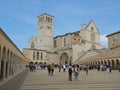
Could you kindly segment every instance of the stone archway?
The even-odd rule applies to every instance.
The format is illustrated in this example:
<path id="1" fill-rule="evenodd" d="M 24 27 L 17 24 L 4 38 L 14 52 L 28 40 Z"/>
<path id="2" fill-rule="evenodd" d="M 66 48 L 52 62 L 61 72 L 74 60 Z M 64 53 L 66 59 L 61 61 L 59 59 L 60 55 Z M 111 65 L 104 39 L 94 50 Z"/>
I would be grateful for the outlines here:
<path id="1" fill-rule="evenodd" d="M 1 45 L 0 47 L 0 62 L 1 60 Z"/>
<path id="2" fill-rule="evenodd" d="M 120 63 L 118 59 L 116 61 L 116 69 L 118 69 L 120 65 Z"/>
<path id="3" fill-rule="evenodd" d="M 115 69 L 115 64 L 114 60 L 111 60 L 112 64 L 111 62 L 112 66 L 112 69 Z"/>
<path id="4" fill-rule="evenodd" d="M 1 64 L 1 69 L 0 76 L 0 80 L 3 79 L 3 73 L 4 69 L 3 71 L 4 63 L 2 59 Z"/>
<path id="5" fill-rule="evenodd" d="M 1 76 L 0 74 L 1 78 L 1 79 L 5 79 L 6 74 L 5 76 L 6 72 L 6 61 L 5 63 L 6 57 L 6 48 L 4 47 L 2 51 L 2 55 L 1 68 Z"/>
<path id="6" fill-rule="evenodd" d="M 60 64 L 69 64 L 70 63 L 69 59 L 68 54 L 64 52 L 64 53 L 61 54 L 60 59 Z"/>
<path id="7" fill-rule="evenodd" d="M 8 48 L 6 58 L 6 70 L 5 77 L 6 79 L 9 75 L 9 70 L 10 66 L 9 68 L 10 55 L 10 50 Z"/>
<path id="8" fill-rule="evenodd" d="M 1 73 L 2 62 L 1 57 L 1 44 L 0 47 L 0 80 L 2 78 Z"/>
<path id="9" fill-rule="evenodd" d="M 101 62 L 102 66 L 104 64 L 102 60 Z"/>
<path id="10" fill-rule="evenodd" d="M 13 75 L 12 74 L 12 66 L 13 54 L 11 50 L 10 54 L 10 58 L 9 65 L 9 76 Z"/>
<path id="11" fill-rule="evenodd" d="M 111 65 L 110 60 L 108 60 L 108 64 Z"/>
<path id="12" fill-rule="evenodd" d="M 99 66 L 101 64 L 99 60 L 98 63 Z"/>
<path id="13" fill-rule="evenodd" d="M 104 61 L 104 65 L 107 65 L 107 63 L 105 59 Z"/>
<path id="14" fill-rule="evenodd" d="M 29 65 L 33 65 L 33 64 L 32 60 L 30 63 L 29 61 Z"/>

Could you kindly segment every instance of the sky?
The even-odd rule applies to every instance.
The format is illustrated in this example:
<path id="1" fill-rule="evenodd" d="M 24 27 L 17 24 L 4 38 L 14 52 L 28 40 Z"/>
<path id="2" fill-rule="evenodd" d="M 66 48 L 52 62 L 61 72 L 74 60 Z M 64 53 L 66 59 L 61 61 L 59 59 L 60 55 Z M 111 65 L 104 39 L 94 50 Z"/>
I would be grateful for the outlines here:
<path id="1" fill-rule="evenodd" d="M 90 21 L 93 20 L 98 29 L 100 33 L 100 43 L 105 46 L 108 47 L 108 40 L 106 36 L 107 35 L 120 30 L 120 0 L 0 0 L 0 27 L 8 36 L 21 51 L 24 49 L 22 48 L 28 48 L 28 43 L 31 36 L 33 36 L 37 37 L 37 28 L 38 16 L 44 13 L 47 13 L 53 16 L 54 16 L 54 36 L 61 35 L 62 35 L 69 32 L 74 32 L 80 30 L 81 30 L 81 24 L 89 24 Z"/>

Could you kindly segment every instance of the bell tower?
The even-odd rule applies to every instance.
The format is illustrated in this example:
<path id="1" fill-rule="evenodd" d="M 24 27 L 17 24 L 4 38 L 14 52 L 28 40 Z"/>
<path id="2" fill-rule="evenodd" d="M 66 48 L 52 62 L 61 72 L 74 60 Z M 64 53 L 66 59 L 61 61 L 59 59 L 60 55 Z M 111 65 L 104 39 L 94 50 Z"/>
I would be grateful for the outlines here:
<path id="1" fill-rule="evenodd" d="M 48 51 L 53 48 L 53 39 L 54 25 L 54 16 L 44 13 L 45 14 L 43 14 L 39 16 L 38 17 L 38 30 L 37 45 L 37 49 L 46 50 Z"/>

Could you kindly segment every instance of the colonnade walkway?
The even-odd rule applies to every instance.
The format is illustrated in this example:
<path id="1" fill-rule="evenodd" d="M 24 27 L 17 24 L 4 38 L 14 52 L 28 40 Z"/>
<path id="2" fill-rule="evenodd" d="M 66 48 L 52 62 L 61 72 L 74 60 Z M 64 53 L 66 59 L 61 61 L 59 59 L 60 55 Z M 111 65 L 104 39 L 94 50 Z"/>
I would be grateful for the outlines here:
<path id="1" fill-rule="evenodd" d="M 116 71 L 112 71 L 111 73 L 105 72 L 107 71 L 102 72 L 102 71 L 93 70 L 89 71 L 88 75 L 86 75 L 85 71 L 81 71 L 79 72 L 79 76 L 77 81 L 74 80 L 74 74 L 73 76 L 73 80 L 71 81 L 68 80 L 68 74 L 67 70 L 66 72 L 58 72 L 58 70 L 56 69 L 53 76 L 48 76 L 48 74 L 47 70 L 38 70 L 35 72 L 29 72 L 21 87 L 20 86 L 20 90 L 120 90 L 120 72 Z"/>

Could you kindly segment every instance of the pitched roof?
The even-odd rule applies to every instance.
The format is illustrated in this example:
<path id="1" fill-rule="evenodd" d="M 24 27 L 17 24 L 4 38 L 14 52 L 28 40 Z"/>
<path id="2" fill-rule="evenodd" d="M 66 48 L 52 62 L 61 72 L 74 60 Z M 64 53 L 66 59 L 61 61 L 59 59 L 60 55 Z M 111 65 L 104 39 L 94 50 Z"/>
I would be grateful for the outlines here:
<path id="1" fill-rule="evenodd" d="M 119 31 L 113 33 L 106 36 L 107 37 L 108 37 L 115 34 L 120 33 L 120 29 Z"/>
<path id="2" fill-rule="evenodd" d="M 105 59 L 116 58 L 120 57 L 120 47 L 119 47 L 115 49 L 107 49 L 100 53 L 100 54 L 93 56 L 90 57 L 83 60 L 92 60 L 101 59 Z"/>

